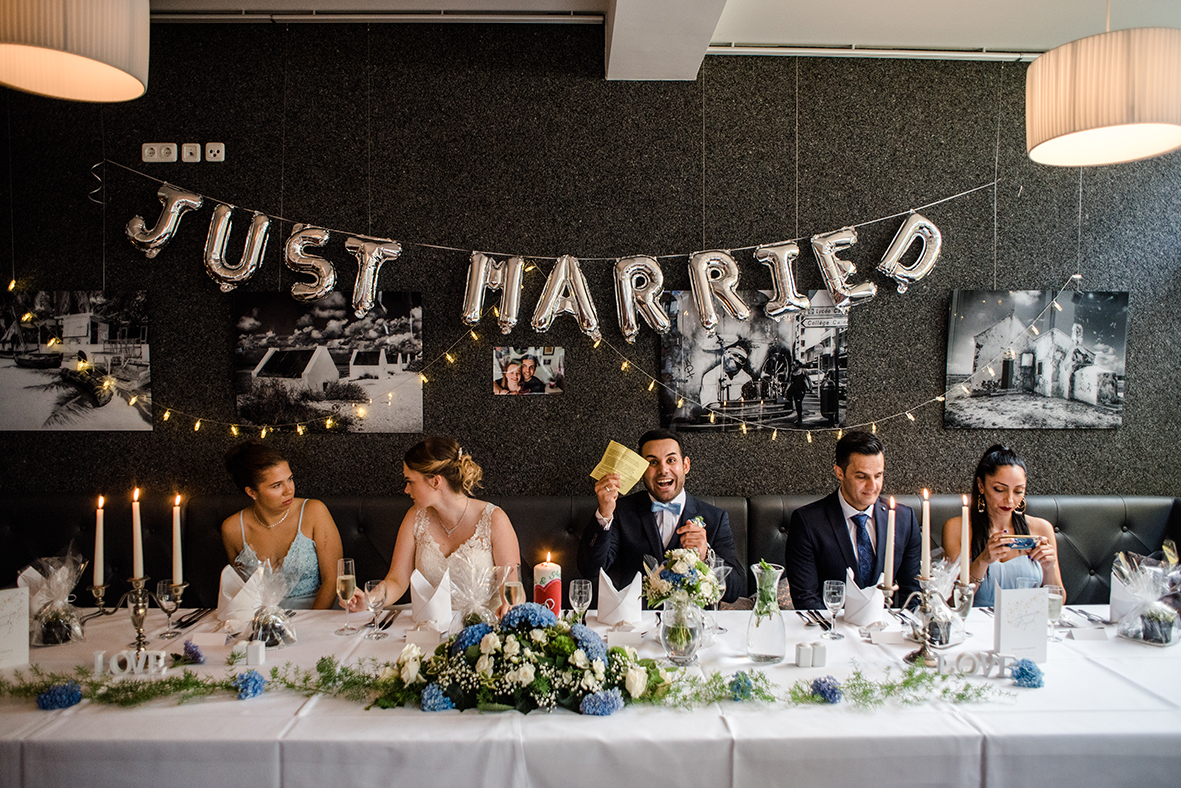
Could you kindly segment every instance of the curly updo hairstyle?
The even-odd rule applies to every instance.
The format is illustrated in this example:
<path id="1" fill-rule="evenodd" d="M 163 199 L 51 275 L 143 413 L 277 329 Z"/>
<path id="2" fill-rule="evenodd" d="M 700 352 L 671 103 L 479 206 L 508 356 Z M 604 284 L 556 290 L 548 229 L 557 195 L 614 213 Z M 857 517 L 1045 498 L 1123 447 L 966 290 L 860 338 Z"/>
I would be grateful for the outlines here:
<path id="1" fill-rule="evenodd" d="M 438 476 L 443 478 L 453 491 L 471 496 L 480 484 L 482 477 L 482 470 L 469 454 L 463 452 L 458 442 L 448 437 L 432 436 L 420 442 L 407 451 L 404 457 L 404 462 L 408 468 L 426 476 Z"/>
<path id="2" fill-rule="evenodd" d="M 256 488 L 269 469 L 287 461 L 277 450 L 257 440 L 250 440 L 232 447 L 225 456 L 225 467 L 236 485 L 245 492 L 246 487 Z"/>

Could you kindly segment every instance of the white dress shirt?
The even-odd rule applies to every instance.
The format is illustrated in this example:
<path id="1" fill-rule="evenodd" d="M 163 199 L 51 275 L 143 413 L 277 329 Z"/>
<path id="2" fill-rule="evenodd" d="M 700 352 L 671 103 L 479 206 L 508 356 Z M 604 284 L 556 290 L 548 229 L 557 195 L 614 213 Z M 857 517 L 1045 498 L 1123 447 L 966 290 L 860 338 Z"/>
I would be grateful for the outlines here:
<path id="1" fill-rule="evenodd" d="M 860 559 L 857 549 L 857 524 L 852 518 L 858 514 L 864 514 L 868 516 L 866 527 L 871 543 L 874 547 L 876 554 L 876 529 L 872 503 L 866 510 L 857 510 L 845 500 L 843 493 L 838 491 L 838 498 L 845 520 L 848 532 L 855 556 Z"/>
<path id="2" fill-rule="evenodd" d="M 669 503 L 679 504 L 680 509 L 675 515 L 670 511 L 662 509 L 654 513 L 663 546 L 667 547 L 671 541 L 684 508 L 687 498 L 686 492 L 682 489 L 678 496 Z M 605 531 L 610 529 L 613 519 L 603 519 L 596 508 L 595 516 L 598 521 Z M 649 494 L 650 501 L 655 504 L 656 500 Z"/>

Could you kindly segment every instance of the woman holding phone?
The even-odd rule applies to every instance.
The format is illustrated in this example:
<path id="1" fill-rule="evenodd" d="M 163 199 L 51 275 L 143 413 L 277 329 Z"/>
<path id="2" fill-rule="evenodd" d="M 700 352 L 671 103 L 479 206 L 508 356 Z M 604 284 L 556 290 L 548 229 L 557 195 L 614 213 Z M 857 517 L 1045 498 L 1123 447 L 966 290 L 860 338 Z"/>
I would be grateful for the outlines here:
<path id="1" fill-rule="evenodd" d="M 970 550 L 971 562 L 969 570 L 971 583 L 977 584 L 974 606 L 993 606 L 996 586 L 1006 589 L 1018 587 L 1021 580 L 1033 581 L 1034 586 L 1062 586 L 1057 557 L 1056 540 L 1052 525 L 1045 519 L 1025 515 L 1026 467 L 1024 460 L 1013 450 L 998 444 L 988 448 L 976 468 L 969 512 Z M 961 544 L 961 517 L 954 517 L 944 524 L 942 542 L 946 558 L 955 562 L 964 548 Z"/>

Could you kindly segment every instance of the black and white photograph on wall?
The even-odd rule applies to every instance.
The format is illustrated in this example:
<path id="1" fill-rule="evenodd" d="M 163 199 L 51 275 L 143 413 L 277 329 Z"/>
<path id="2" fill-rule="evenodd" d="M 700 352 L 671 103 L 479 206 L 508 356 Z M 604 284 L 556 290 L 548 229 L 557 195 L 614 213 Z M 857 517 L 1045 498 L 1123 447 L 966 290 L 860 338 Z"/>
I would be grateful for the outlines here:
<path id="1" fill-rule="evenodd" d="M 336 291 L 315 302 L 300 302 L 286 293 L 240 293 L 234 297 L 232 316 L 238 338 L 234 354 L 238 413 L 242 424 L 287 425 L 279 429 L 296 429 L 298 424 L 313 432 L 415 433 L 423 429 L 422 382 L 422 317 L 421 292 L 377 292 L 374 307 L 358 320 L 347 295 Z"/>
<path id="2" fill-rule="evenodd" d="M 953 290 L 950 310 L 946 375 L 945 427 L 971 429 L 1113 429 L 1121 426 L 1124 399 L 1128 292 L 1060 292 L 1028 290 L 1018 291 Z"/>
<path id="3" fill-rule="evenodd" d="M 93 291 L 12 291 L 4 291 L 0 321 L 0 402 L 0 430 L 25 431 L 55 430 L 76 431 L 150 431 L 152 427 L 152 401 L 146 291 L 111 292 Z"/>
<path id="4" fill-rule="evenodd" d="M 495 347 L 493 351 L 492 392 L 496 395 L 562 394 L 565 388 L 564 369 L 564 349 L 559 347 Z"/>
<path id="5" fill-rule="evenodd" d="M 746 422 L 748 428 L 817 428 L 844 425 L 847 366 L 847 316 L 835 307 L 828 291 L 809 291 L 810 309 L 787 316 L 778 322 L 764 315 L 762 309 L 769 299 L 767 291 L 745 291 L 738 293 L 752 314 L 743 322 L 718 309 L 719 323 L 713 336 L 703 329 L 690 291 L 668 291 L 662 298 L 673 327 L 661 337 L 661 406 L 663 426 L 674 430 L 735 432 Z"/>

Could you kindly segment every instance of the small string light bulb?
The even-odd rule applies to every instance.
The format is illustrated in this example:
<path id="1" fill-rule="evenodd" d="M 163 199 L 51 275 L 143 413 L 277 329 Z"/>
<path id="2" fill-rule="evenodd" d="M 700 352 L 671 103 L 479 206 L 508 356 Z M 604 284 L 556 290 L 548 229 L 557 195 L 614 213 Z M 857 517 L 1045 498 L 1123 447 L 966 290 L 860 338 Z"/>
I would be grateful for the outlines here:
<path id="1" fill-rule="evenodd" d="M 194 431 L 199 431 L 201 426 L 201 420 L 199 419 L 195 422 L 194 427 Z"/>
<path id="2" fill-rule="evenodd" d="M 600 346 L 601 342 L 601 339 L 596 339 L 593 344 L 593 348 L 596 349 Z"/>
<path id="3" fill-rule="evenodd" d="M 715 414 L 711 409 L 709 417 L 709 420 L 711 424 L 715 423 Z"/>
<path id="4" fill-rule="evenodd" d="M 444 354 L 444 355 L 448 363 L 454 363 L 455 359 L 455 357 L 449 352 L 448 352 Z"/>
<path id="5" fill-rule="evenodd" d="M 14 279 L 10 281 L 8 288 L 10 292 L 14 290 L 16 285 L 16 280 Z"/>
<path id="6" fill-rule="evenodd" d="M 420 372 L 419 376 L 422 383 L 427 383 L 428 379 L 426 375 Z"/>
<path id="7" fill-rule="evenodd" d="M 807 433 L 807 442 L 812 444 L 813 440 L 812 433 L 809 430 Z"/>
<path id="8" fill-rule="evenodd" d="M 945 402 L 946 397 L 944 395 L 940 395 L 935 398 L 937 402 Z"/>
<path id="9" fill-rule="evenodd" d="M 334 423 L 334 420 L 330 417 L 328 417 L 325 421 L 325 426 L 327 429 L 331 429 Z"/>
<path id="10" fill-rule="evenodd" d="M 133 395 L 128 402 L 129 405 L 134 405 L 139 397 L 137 395 Z"/>
<path id="11" fill-rule="evenodd" d="M 995 377 L 996 373 L 991 365 L 988 365 L 986 368 L 990 375 L 990 376 Z"/>
<path id="12" fill-rule="evenodd" d="M 298 424 L 296 430 L 297 428 L 297 434 L 301 436 L 304 435 L 305 431 L 305 426 L 302 424 Z"/>
<path id="13" fill-rule="evenodd" d="M 1036 336 L 1040 334 L 1036 326 L 1032 325 L 1030 327 L 1034 335 Z"/>
<path id="14" fill-rule="evenodd" d="M 1056 300 L 1055 299 L 1052 303 L 1052 304 L 1055 309 L 1060 312 L 1062 311 L 1062 307 L 1060 306 Z"/>
<path id="15" fill-rule="evenodd" d="M 620 371 L 627 371 L 629 367 L 629 362 L 626 360 L 624 360 L 621 365 L 620 369 L 622 370 Z"/>
<path id="16" fill-rule="evenodd" d="M 771 440 L 777 440 L 778 430 L 774 428 Z"/>
<path id="17" fill-rule="evenodd" d="M 473 330 L 469 330 L 469 333 L 473 341 L 478 341 L 479 337 L 477 333 Z"/>
<path id="18" fill-rule="evenodd" d="M 740 426 L 741 428 L 741 432 L 745 435 L 747 432 L 747 424 L 743 421 Z"/>
<path id="19" fill-rule="evenodd" d="M 877 430 L 877 426 L 875 421 L 871 426 L 871 432 L 875 434 L 876 434 Z"/>
<path id="20" fill-rule="evenodd" d="M 237 425 L 231 425 L 230 430 L 232 435 L 234 436 L 238 436 L 239 434 L 239 430 Z"/>
<path id="21" fill-rule="evenodd" d="M 915 422 L 915 417 L 912 413 L 908 411 L 906 414 L 907 418 L 912 422 Z"/>
<path id="22" fill-rule="evenodd" d="M 654 388 L 656 383 L 655 379 L 652 379 L 648 385 L 647 389 L 650 393 Z"/>
<path id="23" fill-rule="evenodd" d="M 265 426 L 261 428 L 260 434 L 260 438 L 265 438 L 267 433 L 267 429 Z"/>
<path id="24" fill-rule="evenodd" d="M 970 395 L 970 391 L 965 384 L 961 384 L 960 387 L 964 392 L 965 394 Z"/>
<path id="25" fill-rule="evenodd" d="M 838 441 L 842 438 L 843 438 L 843 429 L 838 429 L 837 433 L 837 437 Z"/>
<path id="26" fill-rule="evenodd" d="M 677 404 L 677 408 L 679 408 L 683 407 L 684 403 L 684 399 L 682 398 L 678 398 Z"/>
<path id="27" fill-rule="evenodd" d="M 162 417 L 163 421 L 167 421 L 169 420 L 171 416 L 171 411 L 167 409 Z"/>
<path id="28" fill-rule="evenodd" d="M 366 408 L 362 407 L 357 408 L 357 413 L 360 418 L 365 418 L 367 413 Z"/>

